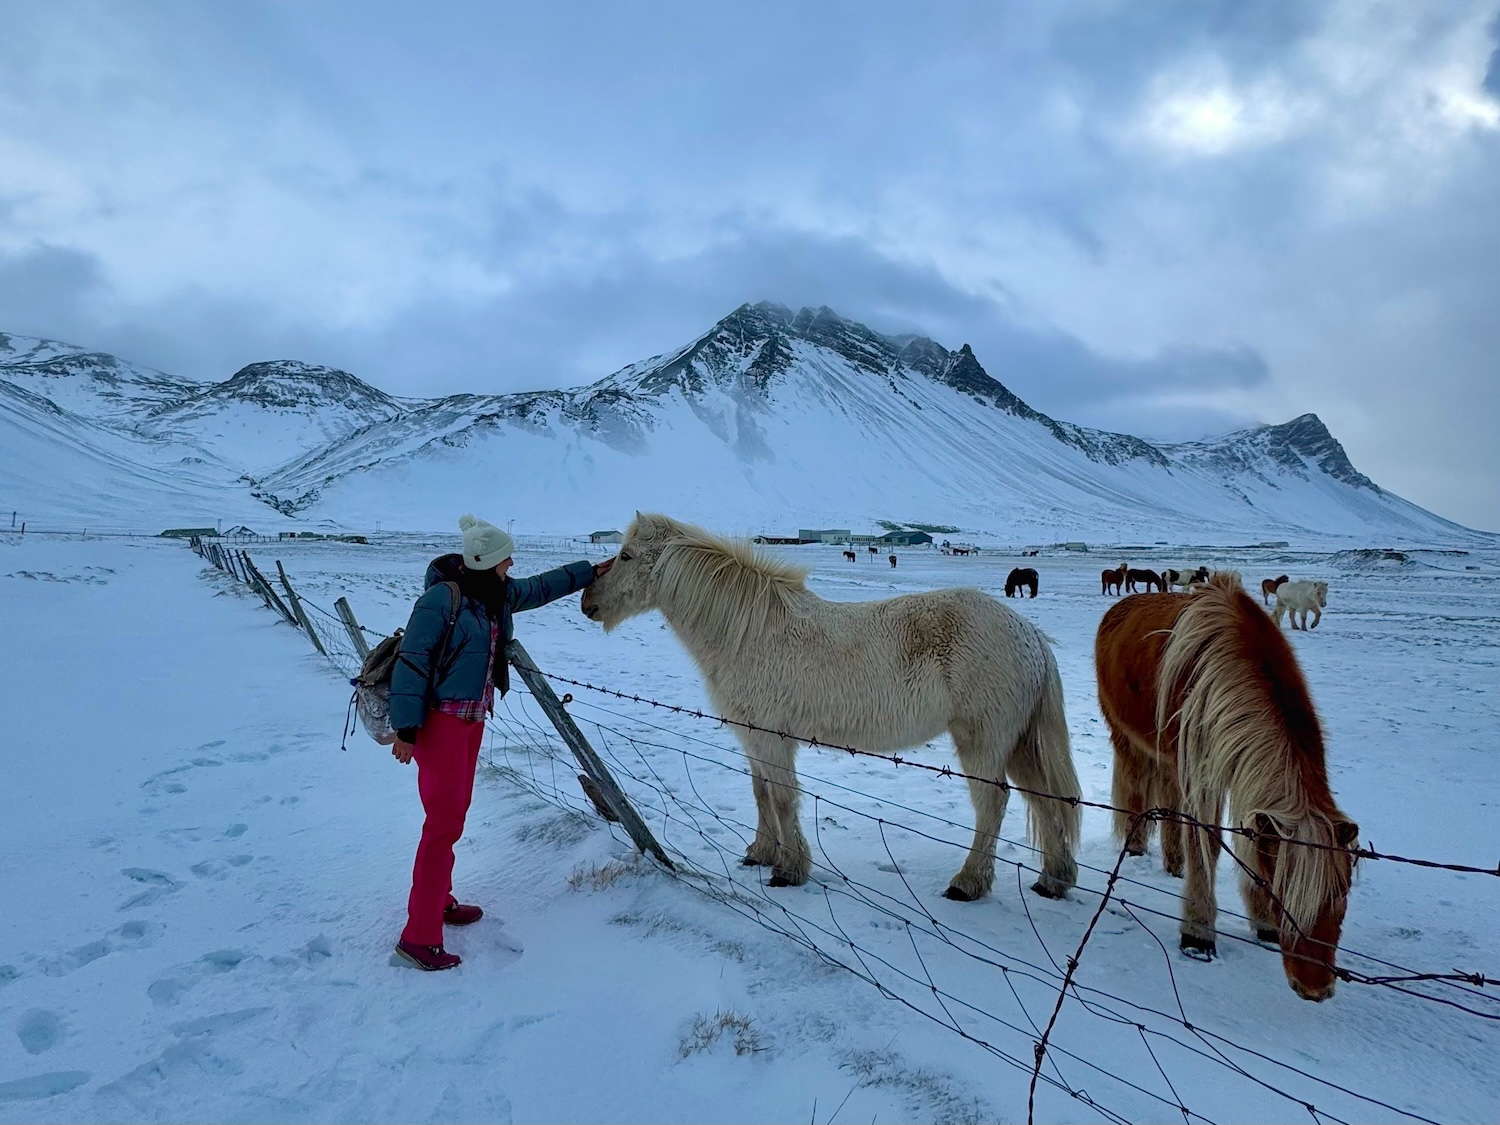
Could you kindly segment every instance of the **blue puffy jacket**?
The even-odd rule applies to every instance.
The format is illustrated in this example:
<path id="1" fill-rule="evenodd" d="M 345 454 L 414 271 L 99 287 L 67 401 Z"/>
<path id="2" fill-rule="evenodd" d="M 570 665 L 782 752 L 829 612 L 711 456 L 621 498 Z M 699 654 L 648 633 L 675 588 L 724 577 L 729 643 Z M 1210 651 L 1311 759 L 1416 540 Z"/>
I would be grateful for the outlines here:
<path id="1" fill-rule="evenodd" d="M 427 588 L 415 604 L 400 644 L 400 655 L 393 669 L 390 696 L 390 718 L 392 729 L 419 728 L 425 720 L 428 704 L 426 689 L 429 669 L 436 656 L 433 690 L 434 701 L 477 701 L 483 699 L 489 658 L 490 616 L 482 602 L 462 596 L 450 638 L 441 653 L 436 653 L 452 603 L 448 581 L 456 581 L 463 571 L 462 555 L 454 553 L 432 560 L 425 575 Z M 584 559 L 531 577 L 507 580 L 493 674 L 497 689 L 502 695 L 509 689 L 509 668 L 503 654 L 504 647 L 513 637 L 513 613 L 537 608 L 582 589 L 594 580 L 593 564 Z"/>

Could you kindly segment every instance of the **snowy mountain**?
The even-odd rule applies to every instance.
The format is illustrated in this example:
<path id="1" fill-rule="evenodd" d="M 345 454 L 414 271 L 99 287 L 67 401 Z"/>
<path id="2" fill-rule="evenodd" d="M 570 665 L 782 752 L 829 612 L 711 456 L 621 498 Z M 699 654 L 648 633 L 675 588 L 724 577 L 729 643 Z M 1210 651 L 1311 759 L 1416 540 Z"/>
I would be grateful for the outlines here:
<path id="1" fill-rule="evenodd" d="M 569 390 L 405 400 L 387 395 L 346 372 L 289 361 L 250 364 L 222 383 L 202 385 L 53 342 L 0 336 L 0 428 L 28 435 L 30 475 L 21 472 L 8 440 L 0 464 L 19 494 L 11 505 L 90 514 L 107 450 L 112 490 L 130 492 L 163 518 L 180 516 L 190 501 L 223 516 L 277 513 L 365 526 L 443 527 L 453 512 L 472 509 L 541 532 L 621 525 L 636 508 L 665 510 L 728 530 L 787 533 L 801 526 L 945 525 L 1009 541 L 1069 539 L 1208 541 L 1313 537 L 1392 543 L 1488 539 L 1386 492 L 1357 470 L 1315 414 L 1202 442 L 1166 445 L 1055 420 L 1029 406 L 984 369 L 967 344 L 953 352 L 922 336 L 886 336 L 822 308 L 797 311 L 766 302 L 740 307 L 683 348 L 629 366 L 590 385 Z"/>

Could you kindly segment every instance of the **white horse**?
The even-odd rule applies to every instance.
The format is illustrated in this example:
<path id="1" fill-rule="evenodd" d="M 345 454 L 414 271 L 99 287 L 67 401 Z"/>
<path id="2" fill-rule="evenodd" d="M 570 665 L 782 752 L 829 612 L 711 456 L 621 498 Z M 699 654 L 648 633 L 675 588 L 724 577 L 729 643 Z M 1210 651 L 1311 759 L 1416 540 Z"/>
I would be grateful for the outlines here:
<path id="1" fill-rule="evenodd" d="M 1009 794 L 1000 781 L 1070 799 L 1081 792 L 1071 757 L 1059 671 L 1045 636 L 1026 619 L 977 589 L 946 589 L 869 602 L 829 603 L 806 588 L 806 571 L 757 553 L 747 542 L 728 540 L 662 515 L 636 513 L 611 569 L 583 592 L 582 611 L 609 630 L 635 614 L 658 608 L 699 666 L 715 709 L 726 718 L 766 730 L 735 728 L 751 768 L 759 824 L 743 863 L 772 866 L 771 886 L 802 885 L 810 874 L 813 859 L 800 825 L 796 754 L 799 743 L 815 741 L 890 755 L 950 732 L 964 773 L 983 779 L 968 782 L 976 820 L 972 849 L 944 894 L 965 902 L 988 894 L 994 883 L 994 852 Z M 1064 800 L 1027 797 L 1031 830 L 1044 869 L 1033 890 L 1046 897 L 1062 897 L 1075 882 L 1080 810 Z"/>
<path id="2" fill-rule="evenodd" d="M 1282 622 L 1283 615 L 1290 611 L 1291 629 L 1298 629 L 1298 614 L 1302 615 L 1300 628 L 1305 631 L 1318 625 L 1321 618 L 1321 609 L 1327 605 L 1328 582 L 1324 581 L 1284 581 L 1275 589 L 1276 603 L 1273 616 L 1278 628 Z M 1307 621 L 1308 611 L 1314 615 L 1310 626 Z"/>

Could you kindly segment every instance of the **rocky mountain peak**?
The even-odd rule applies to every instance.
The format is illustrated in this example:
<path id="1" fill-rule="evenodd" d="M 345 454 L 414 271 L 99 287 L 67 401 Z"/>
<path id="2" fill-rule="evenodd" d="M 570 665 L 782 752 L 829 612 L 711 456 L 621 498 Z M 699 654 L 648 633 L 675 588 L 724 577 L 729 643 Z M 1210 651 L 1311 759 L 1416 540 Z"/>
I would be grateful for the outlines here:
<path id="1" fill-rule="evenodd" d="M 305 409 L 333 403 L 360 410 L 377 409 L 393 411 L 398 409 L 394 399 L 344 370 L 292 360 L 251 362 L 228 379 L 206 390 L 199 398 L 203 400 L 238 400 L 278 409 Z"/>
<path id="2" fill-rule="evenodd" d="M 1302 457 L 1314 461 L 1327 474 L 1347 484 L 1379 491 L 1374 482 L 1354 468 L 1341 444 L 1315 413 L 1306 413 L 1285 423 L 1265 426 L 1258 432 L 1262 434 L 1266 452 L 1281 463 L 1293 465 Z"/>

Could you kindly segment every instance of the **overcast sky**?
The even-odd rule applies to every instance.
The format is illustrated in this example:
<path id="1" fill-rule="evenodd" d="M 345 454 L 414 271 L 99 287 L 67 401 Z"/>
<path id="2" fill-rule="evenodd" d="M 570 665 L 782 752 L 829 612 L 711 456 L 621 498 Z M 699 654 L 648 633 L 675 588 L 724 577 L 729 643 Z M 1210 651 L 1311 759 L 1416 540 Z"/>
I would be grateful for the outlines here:
<path id="1" fill-rule="evenodd" d="M 0 45 L 0 331 L 58 338 L 193 378 L 221 380 L 249 361 L 290 357 L 344 368 L 391 392 L 418 395 L 573 386 L 689 341 L 745 300 L 827 306 L 884 332 L 920 332 L 953 349 L 968 341 L 987 369 L 1033 405 L 1059 418 L 1168 440 L 1317 412 L 1376 483 L 1470 526 L 1500 527 L 1500 2 L 1277 2 L 793 3 L 171 3 L 2 2 Z"/>

